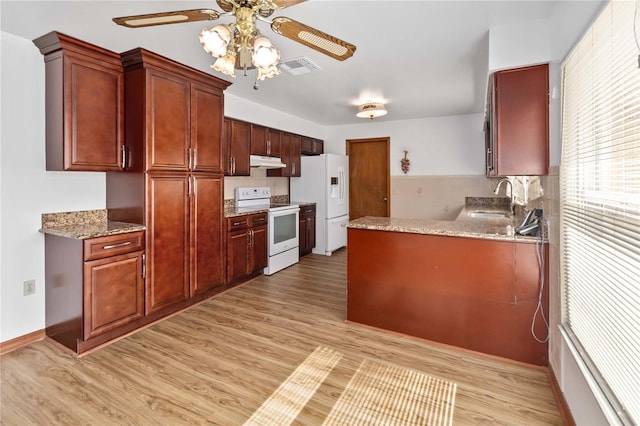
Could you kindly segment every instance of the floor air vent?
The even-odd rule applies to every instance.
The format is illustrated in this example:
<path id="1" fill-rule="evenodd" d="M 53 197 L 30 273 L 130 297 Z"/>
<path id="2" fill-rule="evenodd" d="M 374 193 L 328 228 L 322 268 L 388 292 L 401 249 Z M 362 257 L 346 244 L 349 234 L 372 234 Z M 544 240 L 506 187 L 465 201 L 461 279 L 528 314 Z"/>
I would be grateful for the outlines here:
<path id="1" fill-rule="evenodd" d="M 314 71 L 318 71 L 322 69 L 316 64 L 308 58 L 304 57 L 300 57 L 298 58 L 290 59 L 280 63 L 280 67 L 291 74 L 296 75 L 308 73 Z"/>

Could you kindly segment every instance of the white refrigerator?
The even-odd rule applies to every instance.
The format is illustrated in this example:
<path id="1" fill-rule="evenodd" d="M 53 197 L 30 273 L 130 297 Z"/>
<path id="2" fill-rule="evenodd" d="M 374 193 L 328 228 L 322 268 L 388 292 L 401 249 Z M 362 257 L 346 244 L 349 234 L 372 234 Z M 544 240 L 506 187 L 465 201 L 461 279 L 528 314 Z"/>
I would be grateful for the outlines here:
<path id="1" fill-rule="evenodd" d="M 344 155 L 330 154 L 323 154 L 316 156 L 301 156 L 301 177 L 290 177 L 290 200 L 294 202 L 299 201 L 316 202 L 316 245 L 312 252 L 318 254 L 330 256 L 336 250 L 347 245 L 347 232 L 346 225 L 349 220 L 349 190 L 348 157 Z"/>

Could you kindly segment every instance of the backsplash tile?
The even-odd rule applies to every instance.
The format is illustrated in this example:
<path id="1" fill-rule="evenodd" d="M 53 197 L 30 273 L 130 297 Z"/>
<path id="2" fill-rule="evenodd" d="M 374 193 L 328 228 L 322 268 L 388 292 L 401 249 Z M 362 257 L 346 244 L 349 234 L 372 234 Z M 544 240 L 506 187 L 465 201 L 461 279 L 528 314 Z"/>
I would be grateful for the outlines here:
<path id="1" fill-rule="evenodd" d="M 454 220 L 464 207 L 466 197 L 496 197 L 493 193 L 497 180 L 487 178 L 483 175 L 470 175 L 466 176 L 452 175 L 436 175 L 430 176 L 424 175 L 422 176 L 391 176 L 391 217 L 400 218 L 417 218 L 439 220 Z"/>
<path id="2" fill-rule="evenodd" d="M 271 187 L 272 196 L 278 196 L 285 195 L 288 199 L 289 193 L 289 177 L 266 177 L 267 169 L 257 168 L 251 168 L 250 172 L 251 176 L 226 176 L 224 180 L 224 200 L 232 200 L 235 198 L 234 189 L 237 187 Z"/>

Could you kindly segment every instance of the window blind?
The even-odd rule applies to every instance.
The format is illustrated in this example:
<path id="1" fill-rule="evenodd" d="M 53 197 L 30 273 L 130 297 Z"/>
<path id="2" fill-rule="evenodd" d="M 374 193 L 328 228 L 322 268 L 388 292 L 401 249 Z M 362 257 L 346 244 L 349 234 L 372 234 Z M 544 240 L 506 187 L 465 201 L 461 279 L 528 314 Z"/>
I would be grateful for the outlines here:
<path id="1" fill-rule="evenodd" d="M 607 5 L 566 59 L 562 68 L 562 156 L 560 169 L 561 241 L 561 276 L 564 306 L 564 328 L 579 349 L 589 370 L 624 424 L 640 424 L 640 74 L 638 58 L 640 53 L 635 33 L 638 1 L 613 1 Z"/>

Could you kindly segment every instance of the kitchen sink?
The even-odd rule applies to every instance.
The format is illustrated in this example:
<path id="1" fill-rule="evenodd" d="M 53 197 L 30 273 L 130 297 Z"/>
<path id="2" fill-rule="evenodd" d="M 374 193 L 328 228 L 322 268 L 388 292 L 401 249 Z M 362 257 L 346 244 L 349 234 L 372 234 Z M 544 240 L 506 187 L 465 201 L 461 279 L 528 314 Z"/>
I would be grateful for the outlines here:
<path id="1" fill-rule="evenodd" d="M 470 217 L 477 218 L 509 218 L 510 214 L 506 212 L 492 211 L 472 211 L 468 213 L 469 218 Z"/>

